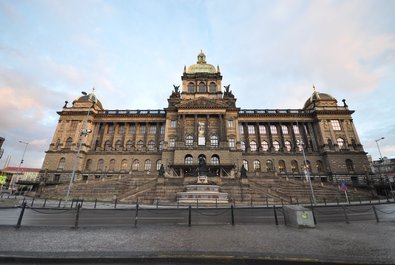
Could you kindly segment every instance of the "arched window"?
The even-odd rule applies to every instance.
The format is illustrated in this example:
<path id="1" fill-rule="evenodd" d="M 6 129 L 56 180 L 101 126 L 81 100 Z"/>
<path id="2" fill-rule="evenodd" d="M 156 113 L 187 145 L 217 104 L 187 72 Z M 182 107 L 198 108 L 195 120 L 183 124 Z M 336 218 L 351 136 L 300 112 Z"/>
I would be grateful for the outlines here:
<path id="1" fill-rule="evenodd" d="M 243 165 L 247 172 L 248 170 L 249 172 L 249 168 L 248 161 L 247 160 L 243 160 Z"/>
<path id="2" fill-rule="evenodd" d="M 243 151 L 247 151 L 246 150 L 245 142 L 243 141 L 240 142 L 241 146 L 241 150 Z"/>
<path id="3" fill-rule="evenodd" d="M 185 139 L 185 145 L 188 146 L 192 146 L 193 144 L 193 136 L 189 135 L 187 135 Z"/>
<path id="4" fill-rule="evenodd" d="M 123 159 L 121 162 L 121 171 L 125 171 L 129 168 L 128 167 L 127 159 Z"/>
<path id="5" fill-rule="evenodd" d="M 228 140 L 229 146 L 231 148 L 235 148 L 235 139 L 233 138 L 229 138 L 229 142 Z"/>
<path id="6" fill-rule="evenodd" d="M 117 140 L 119 141 L 116 141 L 115 148 L 115 150 L 120 151 L 122 150 L 121 140 Z"/>
<path id="7" fill-rule="evenodd" d="M 298 162 L 296 160 L 292 160 L 291 163 L 291 171 L 294 173 L 299 173 L 299 169 Z"/>
<path id="8" fill-rule="evenodd" d="M 144 146 L 144 142 L 141 140 L 139 140 L 137 144 L 137 148 L 138 150 L 142 150 L 143 146 Z"/>
<path id="9" fill-rule="evenodd" d="M 304 144 L 299 143 L 298 145 L 297 143 L 298 149 L 301 153 L 302 152 L 304 148 Z"/>
<path id="10" fill-rule="evenodd" d="M 316 168 L 318 173 L 324 172 L 323 171 L 323 164 L 321 160 L 317 160 L 316 163 Z"/>
<path id="11" fill-rule="evenodd" d="M 57 139 L 55 146 L 55 149 L 59 149 L 60 145 L 61 147 L 60 139 Z"/>
<path id="12" fill-rule="evenodd" d="M 132 170 L 134 171 L 138 171 L 139 169 L 139 160 L 137 159 L 136 158 L 133 162 L 132 166 Z"/>
<path id="13" fill-rule="evenodd" d="M 268 172 L 273 171 L 274 170 L 273 163 L 271 160 L 267 160 L 266 163 L 266 168 Z"/>
<path id="14" fill-rule="evenodd" d="M 151 160 L 147 159 L 146 161 L 145 159 L 144 167 L 145 172 L 146 171 L 150 171 L 151 169 Z"/>
<path id="15" fill-rule="evenodd" d="M 204 82 L 201 82 L 199 83 L 198 92 L 206 92 L 206 84 L 205 86 Z"/>
<path id="16" fill-rule="evenodd" d="M 354 168 L 353 161 L 349 159 L 346 159 L 345 163 L 346 162 L 347 171 L 350 172 L 354 172 Z"/>
<path id="17" fill-rule="evenodd" d="M 99 159 L 97 163 L 97 171 L 102 171 L 104 166 L 104 160 L 103 159 Z"/>
<path id="18" fill-rule="evenodd" d="M 92 159 L 88 159 L 86 162 L 85 169 L 86 171 L 90 171 L 92 166 Z"/>
<path id="19" fill-rule="evenodd" d="M 65 164 L 66 160 L 63 156 L 59 161 L 58 165 L 57 170 L 63 170 L 65 166 Z"/>
<path id="20" fill-rule="evenodd" d="M 164 141 L 163 140 L 159 142 L 159 149 L 160 151 L 163 150 Z"/>
<path id="21" fill-rule="evenodd" d="M 188 85 L 188 93 L 194 93 L 195 91 L 195 87 L 194 83 L 190 82 Z"/>
<path id="22" fill-rule="evenodd" d="M 250 150 L 252 151 L 256 151 L 257 149 L 257 145 L 255 141 L 251 141 L 250 144 Z"/>
<path id="23" fill-rule="evenodd" d="M 186 155 L 184 159 L 184 163 L 188 165 L 192 165 L 193 163 L 193 157 L 190 155 Z"/>
<path id="24" fill-rule="evenodd" d="M 214 135 L 213 136 L 212 135 L 210 139 L 211 143 L 211 147 L 218 147 L 218 136 Z"/>
<path id="25" fill-rule="evenodd" d="M 211 158 L 211 164 L 215 165 L 219 165 L 220 161 L 220 160 L 218 155 L 213 155 Z"/>
<path id="26" fill-rule="evenodd" d="M 111 159 L 110 161 L 108 170 L 110 171 L 114 171 L 115 169 L 115 159 Z"/>
<path id="27" fill-rule="evenodd" d="M 214 82 L 211 82 L 209 88 L 210 93 L 215 93 L 216 91 L 217 86 L 216 85 Z"/>
<path id="28" fill-rule="evenodd" d="M 274 149 L 275 151 L 279 151 L 280 147 L 280 145 L 278 141 L 274 141 L 273 144 Z"/>
<path id="29" fill-rule="evenodd" d="M 254 160 L 253 163 L 253 167 L 255 172 L 257 172 L 261 171 L 261 165 L 259 160 Z"/>
<path id="30" fill-rule="evenodd" d="M 285 161 L 283 160 L 279 160 L 279 162 L 278 166 L 279 172 L 283 173 L 287 172 L 286 171 Z"/>
<path id="31" fill-rule="evenodd" d="M 267 142 L 266 141 L 262 141 L 261 146 L 262 147 L 262 151 L 268 151 L 269 147 Z"/>
<path id="32" fill-rule="evenodd" d="M 133 146 L 133 141 L 132 140 L 128 140 L 126 145 L 126 149 L 129 151 L 131 151 Z"/>
<path id="33" fill-rule="evenodd" d="M 290 141 L 285 141 L 285 142 L 284 144 L 286 149 L 289 153 L 291 150 L 291 145 Z"/>
<path id="34" fill-rule="evenodd" d="M 105 143 L 105 151 L 110 151 L 111 149 L 111 143 L 108 139 Z"/>
<path id="35" fill-rule="evenodd" d="M 72 140 L 73 141 L 71 137 L 69 137 L 66 141 L 65 145 L 65 149 L 71 149 L 72 144 Z"/>
<path id="36" fill-rule="evenodd" d="M 337 141 L 337 142 L 339 149 L 344 149 L 345 148 L 344 141 L 342 138 L 338 138 Z"/>
<path id="37" fill-rule="evenodd" d="M 162 160 L 160 158 L 158 161 L 157 159 L 156 166 L 156 170 L 159 171 L 162 164 Z"/>
<path id="38" fill-rule="evenodd" d="M 148 150 L 153 151 L 155 148 L 155 142 L 152 140 L 151 139 L 148 143 L 148 147 L 147 145 L 148 149 Z"/>
<path id="39" fill-rule="evenodd" d="M 169 141 L 169 147 L 175 147 L 175 138 L 170 138 Z"/>

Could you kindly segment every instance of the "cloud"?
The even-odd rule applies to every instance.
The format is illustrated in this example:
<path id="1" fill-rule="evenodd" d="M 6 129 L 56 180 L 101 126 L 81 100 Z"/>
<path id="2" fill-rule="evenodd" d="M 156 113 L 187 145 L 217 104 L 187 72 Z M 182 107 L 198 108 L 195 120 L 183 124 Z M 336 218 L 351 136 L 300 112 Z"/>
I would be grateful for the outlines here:
<path id="1" fill-rule="evenodd" d="M 130 109 L 165 108 L 172 89 L 172 84 L 180 84 L 183 66 L 195 63 L 197 53 L 203 48 L 209 64 L 220 65 L 224 84 L 230 84 L 241 108 L 300 108 L 311 94 L 313 83 L 320 92 L 328 93 L 340 100 L 347 97 L 350 107 L 358 111 L 353 115 L 360 135 L 370 152 L 374 152 L 374 145 L 370 147 L 369 141 L 374 138 L 378 128 L 390 138 L 395 132 L 382 125 L 393 122 L 390 115 L 395 109 L 389 101 L 393 94 L 389 92 L 395 82 L 392 76 L 395 66 L 394 2 L 356 1 L 299 1 L 289 0 L 273 2 L 261 1 L 228 1 L 172 1 L 164 3 L 160 1 L 146 2 L 69 1 L 65 2 L 39 1 L 33 4 L 28 2 L 22 4 L 0 3 L 0 23 L 3 33 L 0 38 L 0 96 L 9 99 L 0 106 L 0 112 L 9 114 L 0 116 L 0 133 L 7 134 L 9 148 L 20 151 L 20 145 L 10 143 L 25 139 L 32 142 L 31 152 L 41 149 L 41 156 L 49 143 L 58 118 L 56 111 L 60 110 L 65 100 L 71 101 L 80 95 L 80 91 L 89 91 L 92 87 L 96 87 L 96 93 L 106 109 Z M 393 145 L 387 143 L 382 150 L 392 150 Z"/>

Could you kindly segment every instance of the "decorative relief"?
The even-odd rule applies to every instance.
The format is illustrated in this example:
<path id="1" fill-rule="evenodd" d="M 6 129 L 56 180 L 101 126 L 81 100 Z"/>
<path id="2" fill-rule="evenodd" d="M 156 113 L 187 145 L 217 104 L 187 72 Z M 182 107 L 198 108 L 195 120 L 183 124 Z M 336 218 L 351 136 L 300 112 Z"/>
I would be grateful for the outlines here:
<path id="1" fill-rule="evenodd" d="M 229 104 L 226 102 L 215 100 L 211 100 L 204 98 L 198 98 L 198 99 L 180 103 L 179 107 L 188 108 L 224 108 L 229 107 Z"/>

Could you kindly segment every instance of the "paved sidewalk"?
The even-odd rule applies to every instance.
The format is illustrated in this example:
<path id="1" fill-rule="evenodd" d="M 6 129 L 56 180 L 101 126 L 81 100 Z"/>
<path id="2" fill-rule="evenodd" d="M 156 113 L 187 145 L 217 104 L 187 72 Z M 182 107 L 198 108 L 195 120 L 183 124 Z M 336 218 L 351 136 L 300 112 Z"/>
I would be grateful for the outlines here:
<path id="1" fill-rule="evenodd" d="M 133 261 L 135 265 L 144 260 L 174 261 L 170 263 L 148 263 L 152 264 L 211 264 L 237 264 L 237 261 L 243 260 L 243 264 L 291 264 L 302 261 L 323 264 L 330 262 L 344 264 L 395 264 L 395 222 L 391 221 L 378 223 L 365 221 L 348 224 L 342 223 L 329 223 L 319 224 L 315 229 L 299 229 L 286 226 L 260 225 L 204 225 L 191 227 L 172 225 L 143 225 L 136 228 L 84 228 L 74 229 L 70 228 L 22 227 L 17 231 L 14 227 L 0 226 L 0 262 L 10 262 L 29 263 L 46 261 L 55 264 L 65 259 L 71 263 L 84 262 L 94 263 L 129 262 Z M 280 261 L 287 263 L 263 263 L 269 260 Z M 186 263 L 177 263 L 177 261 L 186 261 Z M 206 262 L 211 260 L 215 263 Z"/>

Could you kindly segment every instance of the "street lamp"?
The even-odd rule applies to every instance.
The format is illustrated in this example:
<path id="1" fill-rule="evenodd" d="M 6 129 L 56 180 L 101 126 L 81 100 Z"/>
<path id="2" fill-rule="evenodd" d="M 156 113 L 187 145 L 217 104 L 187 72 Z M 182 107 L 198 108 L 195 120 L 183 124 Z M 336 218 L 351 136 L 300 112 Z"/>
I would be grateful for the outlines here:
<path id="1" fill-rule="evenodd" d="M 385 139 L 386 138 L 382 137 L 376 140 L 375 140 L 379 153 L 381 162 L 382 160 L 383 162 L 383 159 L 379 146 L 378 142 L 381 140 Z"/>
<path id="2" fill-rule="evenodd" d="M 21 172 L 21 167 L 24 162 L 24 158 L 27 148 L 29 144 L 28 142 L 21 141 L 17 141 L 20 143 L 25 144 L 25 147 L 23 153 L 18 169 L 18 176 Z M 19 179 L 15 180 L 14 176 L 13 175 L 11 182 L 11 193 L 14 189 L 15 182 Z"/>
<path id="3" fill-rule="evenodd" d="M 304 172 L 305 176 L 309 183 L 312 196 L 313 202 L 315 205 L 316 203 L 316 201 L 312 184 L 309 171 L 308 168 L 307 162 L 304 150 L 304 144 L 303 140 L 297 140 L 297 145 L 301 146 L 302 151 L 303 155 L 304 163 Z"/>
<path id="4" fill-rule="evenodd" d="M 378 166 L 379 172 L 380 178 L 381 176 L 381 168 L 382 164 L 384 161 L 383 157 L 382 156 L 378 142 L 386 138 L 382 137 L 380 138 L 375 140 L 379 153 L 380 157 L 380 161 Z M 388 176 L 387 177 L 391 193 L 392 196 L 393 194 L 393 192 L 391 182 Z"/>
<path id="5" fill-rule="evenodd" d="M 80 130 L 79 142 L 76 157 L 74 163 L 71 177 L 66 195 L 65 202 L 64 206 L 66 206 L 69 198 L 70 193 L 75 177 L 76 171 L 80 157 L 80 155 L 83 139 L 85 137 L 90 133 L 93 131 L 91 130 L 86 128 L 87 122 L 87 120 L 90 114 L 91 109 L 97 101 L 96 98 L 93 93 L 94 93 L 94 89 L 93 87 L 92 93 L 88 94 L 87 93 L 83 91 L 81 92 L 84 96 L 88 96 L 88 100 L 92 102 L 93 104 L 89 108 L 87 114 L 84 119 L 81 131 Z"/>

